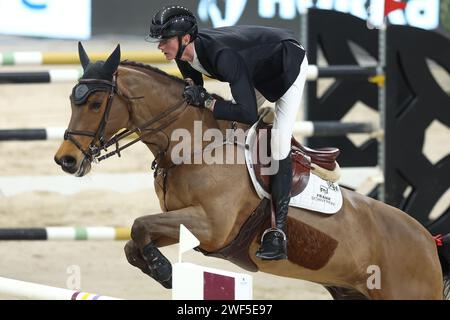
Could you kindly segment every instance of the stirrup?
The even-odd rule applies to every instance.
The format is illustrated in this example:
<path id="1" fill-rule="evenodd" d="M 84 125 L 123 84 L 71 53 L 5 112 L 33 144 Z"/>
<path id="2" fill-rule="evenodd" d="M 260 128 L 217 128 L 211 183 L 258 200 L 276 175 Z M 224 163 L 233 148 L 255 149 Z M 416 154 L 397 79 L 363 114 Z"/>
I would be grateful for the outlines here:
<path id="1" fill-rule="evenodd" d="M 287 259 L 287 238 L 284 232 L 277 228 L 270 228 L 265 230 L 262 236 L 261 240 L 261 244 L 260 248 L 256 251 L 256 257 L 257 257 L 263 260 L 280 260 Z M 284 243 L 280 246 L 277 245 L 273 246 L 273 243 L 264 243 L 268 241 L 267 234 L 270 234 L 273 239 L 277 238 Z M 280 239 L 280 235 L 282 235 L 282 239 Z M 279 235 L 274 233 L 279 232 Z"/>
<path id="2" fill-rule="evenodd" d="M 266 234 L 272 232 L 280 232 L 283 236 L 283 240 L 286 241 L 287 241 L 287 237 L 284 231 L 278 228 L 270 228 L 266 229 L 263 233 L 261 237 L 261 243 L 262 243 Z"/>

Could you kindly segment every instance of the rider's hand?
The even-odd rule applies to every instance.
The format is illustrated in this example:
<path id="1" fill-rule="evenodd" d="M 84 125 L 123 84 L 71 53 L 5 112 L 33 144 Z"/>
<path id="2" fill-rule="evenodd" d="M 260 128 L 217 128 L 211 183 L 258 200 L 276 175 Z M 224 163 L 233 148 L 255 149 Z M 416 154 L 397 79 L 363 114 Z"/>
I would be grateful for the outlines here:
<path id="1" fill-rule="evenodd" d="M 211 97 L 204 87 L 200 86 L 193 85 L 189 85 L 185 87 L 184 91 L 183 96 L 189 104 L 198 107 L 204 108 L 205 106 L 205 101 Z"/>

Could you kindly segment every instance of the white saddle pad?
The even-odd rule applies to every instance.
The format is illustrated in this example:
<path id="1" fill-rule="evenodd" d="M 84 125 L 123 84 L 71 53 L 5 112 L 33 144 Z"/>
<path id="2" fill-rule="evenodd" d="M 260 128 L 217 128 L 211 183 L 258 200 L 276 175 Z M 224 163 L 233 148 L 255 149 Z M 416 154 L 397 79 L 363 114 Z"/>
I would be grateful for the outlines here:
<path id="1" fill-rule="evenodd" d="M 311 173 L 308 184 L 302 192 L 296 196 L 291 198 L 290 202 L 290 206 L 302 208 L 327 214 L 333 214 L 339 211 L 343 204 L 342 194 L 338 184 L 323 179 Z M 245 156 L 247 168 L 255 189 L 258 195 L 262 199 L 263 197 L 270 199 L 270 195 L 265 191 L 256 178 L 253 168 L 253 163 L 252 152 L 249 147 L 245 147 Z M 249 129 L 246 139 L 246 146 L 251 146 L 253 145 L 256 138 L 256 124 Z"/>

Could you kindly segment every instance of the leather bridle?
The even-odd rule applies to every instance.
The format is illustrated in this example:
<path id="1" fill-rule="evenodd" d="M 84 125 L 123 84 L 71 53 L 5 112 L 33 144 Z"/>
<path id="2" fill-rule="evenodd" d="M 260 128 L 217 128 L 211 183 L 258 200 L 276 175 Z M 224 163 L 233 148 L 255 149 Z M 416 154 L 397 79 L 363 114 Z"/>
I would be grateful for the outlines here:
<path id="1" fill-rule="evenodd" d="M 97 79 L 80 79 L 78 84 L 94 85 L 98 85 L 102 87 L 110 87 L 109 94 L 106 107 L 99 125 L 95 132 L 87 131 L 73 130 L 69 128 L 65 131 L 64 140 L 69 140 L 83 153 L 85 157 L 91 161 L 99 162 L 108 158 L 116 154 L 120 157 L 120 152 L 137 142 L 142 140 L 143 136 L 151 134 L 155 134 L 161 131 L 175 121 L 178 117 L 178 115 L 173 116 L 166 121 L 155 128 L 150 128 L 150 126 L 167 117 L 177 110 L 188 105 L 185 99 L 182 100 L 148 121 L 132 130 L 126 129 L 115 135 L 107 141 L 105 141 L 104 134 L 110 111 L 115 94 L 119 94 L 117 91 L 117 77 L 115 72 L 112 81 Z M 80 143 L 73 136 L 86 136 L 93 137 L 87 149 L 83 149 Z M 124 139 L 134 133 L 139 133 L 139 137 L 122 146 L 119 146 L 119 141 Z M 105 152 L 111 145 L 115 145 L 116 149 L 104 155 L 100 156 L 102 148 Z M 104 91 L 102 90 L 94 90 L 97 91 Z M 130 99 L 130 98 L 124 96 L 125 98 Z M 166 149 L 170 146 L 168 145 Z"/>

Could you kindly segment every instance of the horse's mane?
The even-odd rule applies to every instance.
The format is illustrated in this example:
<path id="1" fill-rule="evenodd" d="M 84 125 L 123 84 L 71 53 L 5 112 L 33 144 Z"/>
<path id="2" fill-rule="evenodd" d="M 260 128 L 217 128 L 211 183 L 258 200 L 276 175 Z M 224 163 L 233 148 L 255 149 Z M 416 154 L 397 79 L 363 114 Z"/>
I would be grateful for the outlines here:
<path id="1" fill-rule="evenodd" d="M 142 63 L 128 60 L 120 61 L 120 65 L 133 68 L 134 69 L 144 69 L 143 71 L 148 74 L 150 73 L 148 72 L 154 72 L 169 78 L 177 82 L 185 85 L 186 84 L 184 80 L 178 77 L 169 74 L 163 71 L 162 70 L 147 64 Z M 222 96 L 212 93 L 212 95 L 215 99 L 220 100 L 225 100 Z"/>
<path id="2" fill-rule="evenodd" d="M 148 72 L 154 72 L 169 78 L 179 83 L 185 84 L 184 80 L 178 77 L 169 74 L 163 71 L 162 70 L 143 63 L 136 62 L 134 61 L 125 60 L 120 62 L 120 66 L 121 65 L 135 69 L 144 69 L 143 71 L 148 74 L 150 73 Z"/>

